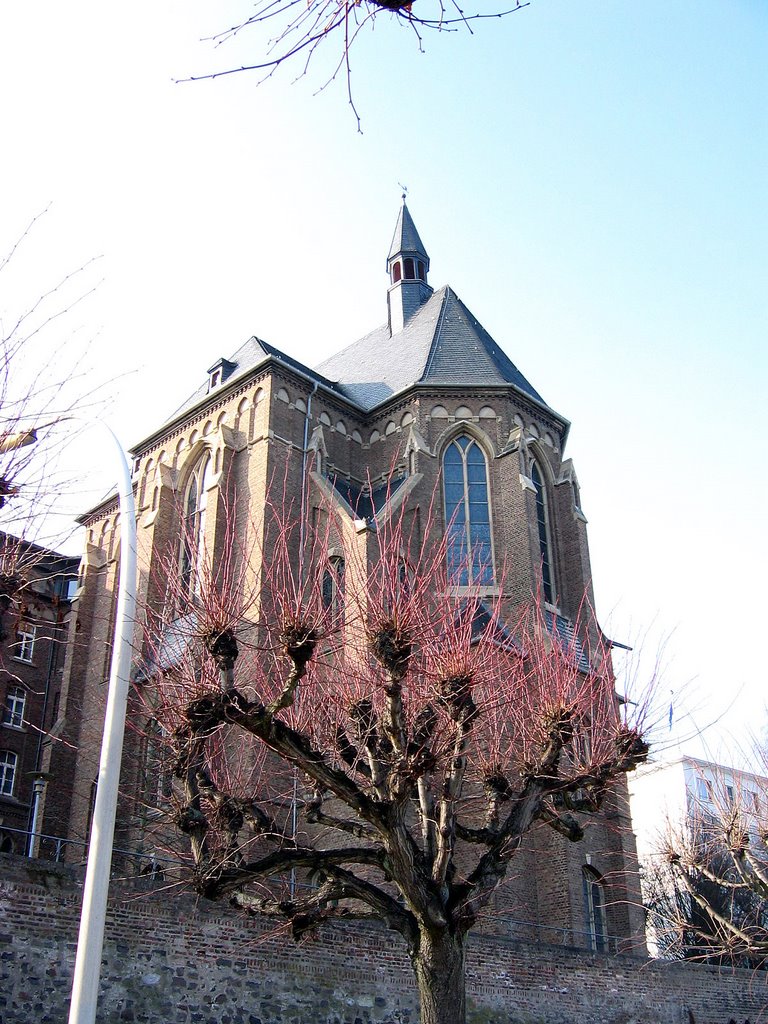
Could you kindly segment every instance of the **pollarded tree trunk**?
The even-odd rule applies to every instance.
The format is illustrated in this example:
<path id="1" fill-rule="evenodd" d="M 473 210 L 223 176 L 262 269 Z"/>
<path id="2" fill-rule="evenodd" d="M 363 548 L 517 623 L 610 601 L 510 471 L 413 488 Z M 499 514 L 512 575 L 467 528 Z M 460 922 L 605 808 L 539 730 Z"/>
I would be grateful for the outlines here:
<path id="1" fill-rule="evenodd" d="M 437 934 L 421 931 L 417 948 L 412 954 L 412 961 L 419 991 L 421 1024 L 466 1024 L 465 935 Z"/>

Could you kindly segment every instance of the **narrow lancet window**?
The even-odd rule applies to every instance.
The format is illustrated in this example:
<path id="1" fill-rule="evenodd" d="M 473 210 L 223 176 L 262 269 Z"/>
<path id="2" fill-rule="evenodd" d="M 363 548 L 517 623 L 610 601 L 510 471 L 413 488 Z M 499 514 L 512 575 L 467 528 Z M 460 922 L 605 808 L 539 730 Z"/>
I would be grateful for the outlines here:
<path id="1" fill-rule="evenodd" d="M 205 517 L 211 473 L 211 457 L 207 453 L 199 462 L 190 475 L 183 495 L 180 564 L 180 576 L 183 592 L 191 598 L 198 592 L 205 548 Z"/>
<path id="2" fill-rule="evenodd" d="M 536 462 L 534 460 L 531 465 L 531 478 L 536 490 L 536 514 L 540 553 L 542 578 L 542 589 L 545 602 L 554 603 L 554 592 L 553 569 L 547 494 L 543 476 Z"/>
<path id="3" fill-rule="evenodd" d="M 607 951 L 608 941 L 605 907 L 605 895 L 602 880 L 596 871 L 589 866 L 585 866 L 582 870 L 583 891 L 586 929 L 590 947 L 593 951 L 602 952 Z"/>
<path id="4" fill-rule="evenodd" d="M 342 625 L 344 618 L 345 580 L 345 562 L 343 558 L 338 556 L 332 556 L 322 575 L 322 590 L 321 594 L 323 606 L 329 614 L 332 625 Z"/>

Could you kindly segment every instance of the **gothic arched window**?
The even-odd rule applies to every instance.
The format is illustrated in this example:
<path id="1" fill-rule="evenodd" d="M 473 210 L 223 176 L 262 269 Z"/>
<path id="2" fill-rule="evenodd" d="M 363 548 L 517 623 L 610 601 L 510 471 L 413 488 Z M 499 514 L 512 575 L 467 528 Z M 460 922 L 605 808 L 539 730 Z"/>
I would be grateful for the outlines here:
<path id="1" fill-rule="evenodd" d="M 582 870 L 583 892 L 586 923 L 590 947 L 593 951 L 602 952 L 607 950 L 608 933 L 606 924 L 604 883 L 598 873 L 591 866 L 584 866 Z"/>
<path id="2" fill-rule="evenodd" d="M 447 559 L 449 579 L 457 585 L 483 584 L 488 585 L 494 583 L 489 492 L 486 457 L 478 444 L 464 433 L 453 440 L 443 454 L 443 477 L 447 542 Z"/>
<path id="3" fill-rule="evenodd" d="M 189 477 L 184 491 L 182 505 L 181 544 L 179 568 L 183 592 L 190 596 L 196 593 L 199 587 L 199 578 L 202 565 L 204 550 L 205 518 L 208 488 L 210 484 L 211 468 L 211 458 L 207 452 L 198 462 Z"/>
<path id="4" fill-rule="evenodd" d="M 552 551 L 550 529 L 547 494 L 543 475 L 534 459 L 531 464 L 531 479 L 536 489 L 536 512 L 541 564 L 543 597 L 547 603 L 554 603 L 554 585 Z"/>
<path id="5" fill-rule="evenodd" d="M 329 560 L 322 577 L 322 606 L 328 611 L 332 624 L 339 624 L 343 622 L 344 614 L 345 578 L 345 562 L 343 558 L 338 556 L 332 556 Z"/>

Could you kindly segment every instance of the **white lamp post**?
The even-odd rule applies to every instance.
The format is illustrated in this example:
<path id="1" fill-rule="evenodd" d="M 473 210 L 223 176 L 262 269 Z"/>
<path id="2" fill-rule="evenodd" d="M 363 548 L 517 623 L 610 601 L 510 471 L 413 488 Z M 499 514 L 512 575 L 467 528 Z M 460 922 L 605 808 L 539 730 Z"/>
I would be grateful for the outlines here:
<path id="1" fill-rule="evenodd" d="M 114 434 L 108 430 L 119 451 L 120 465 L 119 501 L 121 534 L 120 553 L 120 572 L 113 648 L 103 737 L 86 872 L 69 1018 L 69 1024 L 91 1024 L 95 1021 L 114 833 L 134 630 L 136 594 L 136 524 L 131 472 L 123 449 Z"/>

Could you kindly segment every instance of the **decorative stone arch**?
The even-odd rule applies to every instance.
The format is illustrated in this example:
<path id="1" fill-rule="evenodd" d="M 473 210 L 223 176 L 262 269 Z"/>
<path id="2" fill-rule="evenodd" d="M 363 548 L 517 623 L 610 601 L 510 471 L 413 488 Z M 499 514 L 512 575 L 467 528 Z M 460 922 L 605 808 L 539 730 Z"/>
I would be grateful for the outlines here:
<path id="1" fill-rule="evenodd" d="M 545 486 L 549 489 L 553 488 L 558 483 L 558 479 L 552 466 L 551 453 L 540 439 L 536 436 L 528 435 L 525 439 L 526 451 L 529 469 L 531 462 L 535 460 L 540 469 L 543 473 Z"/>
<path id="2" fill-rule="evenodd" d="M 182 457 L 177 470 L 174 489 L 180 494 L 184 492 L 191 476 L 206 453 L 212 458 L 214 449 L 213 437 L 209 434 L 202 438 L 198 437 L 195 441 L 191 443 Z"/>
<path id="3" fill-rule="evenodd" d="M 493 441 L 487 432 L 475 422 L 466 420 L 460 420 L 447 426 L 438 436 L 434 446 L 434 453 L 442 460 L 445 450 L 452 441 L 460 435 L 465 433 L 480 445 L 489 463 L 497 457 L 496 448 Z"/>
<path id="4" fill-rule="evenodd" d="M 246 394 L 239 402 L 236 408 L 235 419 L 234 425 L 236 430 L 243 434 L 247 441 L 251 435 L 252 414 L 249 415 L 252 408 L 250 399 Z"/>
<path id="5" fill-rule="evenodd" d="M 265 393 L 263 388 L 260 386 L 252 393 L 250 414 L 247 431 L 244 432 L 247 442 L 252 440 L 256 433 L 257 421 L 257 417 L 262 417 L 268 420 L 269 416 L 269 403 L 265 402 Z M 266 422 L 262 433 L 266 433 Z"/>

